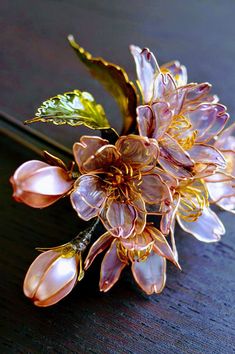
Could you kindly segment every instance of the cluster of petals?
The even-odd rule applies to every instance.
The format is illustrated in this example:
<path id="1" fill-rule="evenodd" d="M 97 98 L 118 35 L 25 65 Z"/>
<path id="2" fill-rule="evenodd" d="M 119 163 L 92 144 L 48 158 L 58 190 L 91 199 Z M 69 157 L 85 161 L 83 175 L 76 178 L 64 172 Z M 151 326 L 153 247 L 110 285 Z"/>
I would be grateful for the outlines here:
<path id="1" fill-rule="evenodd" d="M 107 232 L 100 237 L 91 247 L 85 261 L 85 269 L 88 269 L 98 254 L 108 248 L 101 265 L 100 290 L 106 292 L 117 282 L 123 269 L 131 262 L 131 269 L 135 280 L 145 293 L 149 294 L 156 293 L 160 293 L 164 288 L 166 280 L 166 258 L 180 268 L 177 259 L 171 249 L 164 235 L 152 225 L 147 225 L 139 235 L 138 233 L 128 238 L 118 238 Z"/>
<path id="2" fill-rule="evenodd" d="M 219 103 L 218 97 L 210 93 L 211 85 L 207 83 L 187 83 L 187 69 L 177 61 L 171 62 L 159 67 L 155 57 L 148 49 L 131 46 L 131 52 L 135 61 L 139 86 L 143 100 L 141 105 L 137 107 L 137 128 L 139 135 L 133 134 L 118 137 L 114 144 L 98 136 L 83 136 L 73 147 L 73 152 L 80 176 L 75 180 L 71 172 L 61 166 L 52 166 L 37 160 L 29 161 L 20 166 L 10 180 L 13 186 L 15 199 L 32 207 L 39 208 L 47 207 L 66 195 L 70 195 L 71 204 L 80 218 L 87 221 L 93 218 L 99 218 L 106 230 L 91 246 L 85 261 L 85 271 L 89 268 L 97 255 L 106 250 L 101 266 L 100 291 L 107 291 L 117 282 L 123 269 L 130 263 L 135 282 L 148 294 L 160 293 L 165 286 L 166 276 L 166 260 L 170 261 L 180 268 L 174 236 L 176 220 L 182 229 L 201 241 L 209 243 L 218 241 L 225 232 L 224 225 L 209 205 L 214 204 L 235 214 L 235 123 L 223 131 L 229 117 L 225 106 Z M 26 296 L 30 297 L 37 306 L 48 306 L 58 301 L 71 291 L 77 280 L 79 256 L 65 258 L 51 250 L 39 256 L 30 268 L 26 276 L 24 289 Z M 148 215 L 160 215 L 159 229 L 149 224 Z M 61 263 L 65 265 L 65 275 L 51 283 L 54 274 L 61 268 Z"/>
<path id="3" fill-rule="evenodd" d="M 131 52 L 135 60 L 139 84 L 143 98 L 143 104 L 137 108 L 137 115 L 139 134 L 154 139 L 158 141 L 160 151 L 158 161 L 159 165 L 167 172 L 178 179 L 178 188 L 171 188 L 173 200 L 172 207 L 165 219 L 165 228 L 173 234 L 176 220 L 185 231 L 191 234 L 201 241 L 208 242 L 218 241 L 225 232 L 225 228 L 216 214 L 211 210 L 209 202 L 213 202 L 227 210 L 234 211 L 234 141 L 234 125 L 223 132 L 222 131 L 229 117 L 225 107 L 218 102 L 218 97 L 210 94 L 211 85 L 207 83 L 187 83 L 187 69 L 177 61 L 171 62 L 159 67 L 155 57 L 148 49 L 131 46 Z"/>
<path id="4" fill-rule="evenodd" d="M 163 170 L 156 167 L 156 163 L 159 153 L 159 149 L 157 141 L 148 138 L 135 135 L 120 136 L 114 146 L 108 143 L 108 141 L 98 137 L 83 136 L 80 142 L 74 144 L 74 156 L 79 168 L 81 175 L 75 182 L 72 193 L 70 195 L 71 201 L 74 208 L 82 219 L 88 220 L 94 217 L 99 217 L 105 227 L 113 236 L 118 237 L 126 238 L 130 236 L 134 233 L 141 233 L 145 226 L 147 213 L 158 214 L 164 205 L 165 210 L 170 205 L 172 200 L 171 193 L 167 184 L 167 177 Z"/>

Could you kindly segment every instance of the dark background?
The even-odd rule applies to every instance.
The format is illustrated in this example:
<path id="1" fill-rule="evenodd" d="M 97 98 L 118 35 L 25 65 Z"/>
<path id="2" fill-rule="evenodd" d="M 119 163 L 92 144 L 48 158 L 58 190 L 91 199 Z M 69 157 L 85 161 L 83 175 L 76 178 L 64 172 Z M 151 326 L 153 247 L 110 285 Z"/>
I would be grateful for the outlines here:
<path id="1" fill-rule="evenodd" d="M 234 293 L 235 289 L 234 272 L 234 220 L 231 213 L 218 212 L 228 231 L 220 243 L 208 245 L 200 242 L 178 230 L 176 235 L 182 269 L 181 273 L 169 264 L 167 286 L 161 295 L 146 296 L 137 288 L 127 270 L 116 286 L 107 294 L 98 293 L 98 284 L 100 257 L 81 283 L 66 299 L 52 308 L 40 309 L 35 307 L 22 295 L 22 283 L 26 270 L 36 255 L 35 247 L 56 245 L 72 239 L 83 226 L 72 211 L 68 201 L 63 201 L 45 210 L 34 210 L 14 202 L 11 198 L 11 188 L 8 182 L 9 177 L 20 164 L 29 159 L 36 159 L 36 155 L 5 137 L 1 137 L 0 145 L 1 153 L 0 176 L 1 206 L 1 246 L 0 250 L 1 280 L 0 286 L 1 318 L 1 353 L 194 353 L 234 353 Z M 36 109 L 43 100 L 56 94 L 77 88 L 91 92 L 98 102 L 102 103 L 114 127 L 119 130 L 121 126 L 118 109 L 113 101 L 89 75 L 78 61 L 65 37 L 71 32 L 80 44 L 95 55 L 99 55 L 124 67 L 133 80 L 135 76 L 135 68 L 128 50 L 129 43 L 147 47 L 156 53 L 160 64 L 177 58 L 188 67 L 190 81 L 208 81 L 213 84 L 214 90 L 228 108 L 233 120 L 235 112 L 234 92 L 235 88 L 235 28 L 234 23 L 235 1 L 202 0 L 198 1 L 150 0 L 143 1 L 47 0 L 36 1 L 22 0 L 2 0 L 0 4 L 1 27 L 0 42 L 0 83 L 1 87 L 0 109 L 12 115 L 22 121 L 33 116 Z M 35 128 L 70 147 L 83 132 L 90 133 L 84 128 L 55 127 L 39 124 Z"/>

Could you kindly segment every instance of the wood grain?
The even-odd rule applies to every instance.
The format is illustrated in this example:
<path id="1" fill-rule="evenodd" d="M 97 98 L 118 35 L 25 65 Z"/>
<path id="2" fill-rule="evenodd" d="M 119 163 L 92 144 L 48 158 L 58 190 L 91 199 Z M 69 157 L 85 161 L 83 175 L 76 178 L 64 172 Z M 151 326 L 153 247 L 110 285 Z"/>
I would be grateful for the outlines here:
<path id="1" fill-rule="evenodd" d="M 9 138 L 1 137 L 0 144 L 1 238 L 0 256 L 1 276 L 0 288 L 1 316 L 1 334 L 0 352 L 4 354 L 13 353 L 134 353 L 188 353 L 234 353 L 235 323 L 235 287 L 234 216 L 225 212 L 218 212 L 226 226 L 227 232 L 220 243 L 208 245 L 197 241 L 177 229 L 177 240 L 182 269 L 181 273 L 169 264 L 166 290 L 160 295 L 146 296 L 137 287 L 127 269 L 119 282 L 107 295 L 98 292 L 99 267 L 102 256 L 98 258 L 81 283 L 67 298 L 55 307 L 44 309 L 34 308 L 22 294 L 22 283 L 26 270 L 36 255 L 35 247 L 60 244 L 73 238 L 85 225 L 77 218 L 68 201 L 64 200 L 45 210 L 34 210 L 13 201 L 8 179 L 18 165 L 29 159 L 38 158 L 35 154 L 17 144 L 13 144 Z M 0 3 L 1 19 L 0 55 L 1 78 L 0 108 L 22 120 L 33 116 L 35 110 L 46 97 L 75 88 L 90 91 L 98 101 L 104 105 L 115 128 L 120 129 L 121 120 L 114 102 L 89 76 L 79 63 L 66 42 L 67 33 L 73 33 L 84 47 L 93 53 L 124 66 L 132 78 L 134 78 L 134 66 L 128 51 L 128 45 L 132 43 L 142 46 L 148 46 L 157 53 L 161 63 L 176 58 L 188 66 L 190 81 L 208 81 L 213 84 L 223 103 L 227 104 L 232 117 L 235 112 L 234 94 L 235 88 L 235 32 L 234 21 L 235 1 L 206 1 L 168 0 L 126 1 L 120 0 L 116 2 L 88 0 L 84 1 L 44 0 L 33 2 L 26 0 L 4 1 Z M 89 131 L 80 129 L 50 127 L 42 124 L 34 127 L 70 147 L 80 134 Z"/>

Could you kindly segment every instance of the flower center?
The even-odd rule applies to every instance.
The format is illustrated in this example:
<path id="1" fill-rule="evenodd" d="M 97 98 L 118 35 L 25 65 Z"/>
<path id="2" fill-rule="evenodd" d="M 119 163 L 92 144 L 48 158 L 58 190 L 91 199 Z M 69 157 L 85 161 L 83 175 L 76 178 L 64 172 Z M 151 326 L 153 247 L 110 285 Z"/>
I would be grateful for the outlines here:
<path id="1" fill-rule="evenodd" d="M 172 136 L 181 146 L 184 150 L 189 150 L 194 145 L 197 134 L 197 130 L 191 130 L 192 126 L 191 122 L 183 115 L 175 115 L 169 128 L 168 129 L 168 134 Z"/>
<path id="2" fill-rule="evenodd" d="M 119 258 L 122 262 L 126 262 L 129 258 L 132 262 L 138 261 L 136 262 L 143 262 L 147 259 L 151 252 L 153 247 L 153 243 L 148 244 L 145 248 L 137 249 L 129 249 L 124 246 L 122 242 L 117 242 L 117 254 Z"/>
<path id="3" fill-rule="evenodd" d="M 128 164 L 122 162 L 117 166 L 111 165 L 108 172 L 105 175 L 104 180 L 106 184 L 107 194 L 111 197 L 120 201 L 125 201 L 130 199 L 130 190 L 136 193 L 140 192 L 138 188 L 141 182 L 141 174 L 139 170 L 133 170 L 132 166 Z"/>
<path id="4" fill-rule="evenodd" d="M 186 182 L 182 181 L 178 187 L 178 191 L 181 197 L 177 213 L 180 217 L 188 222 L 195 222 L 202 213 L 203 209 L 209 205 L 208 198 L 208 192 L 205 183 L 201 180 L 194 180 L 196 181 Z"/>

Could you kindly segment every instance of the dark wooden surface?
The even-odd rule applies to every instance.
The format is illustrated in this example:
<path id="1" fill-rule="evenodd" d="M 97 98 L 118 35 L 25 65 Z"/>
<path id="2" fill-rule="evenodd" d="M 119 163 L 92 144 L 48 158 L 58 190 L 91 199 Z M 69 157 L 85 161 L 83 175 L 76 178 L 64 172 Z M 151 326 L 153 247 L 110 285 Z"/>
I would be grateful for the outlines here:
<path id="1" fill-rule="evenodd" d="M 182 269 L 181 273 L 169 264 L 166 290 L 160 295 L 146 296 L 135 285 L 128 271 L 124 273 L 119 283 L 107 294 L 98 293 L 98 282 L 100 257 L 78 287 L 61 303 L 51 308 L 41 309 L 32 306 L 22 293 L 22 283 L 26 270 L 36 255 L 35 247 L 60 244 L 73 238 L 83 226 L 65 200 L 45 210 L 34 210 L 14 202 L 11 198 L 11 189 L 8 179 L 17 166 L 28 159 L 38 158 L 35 154 L 12 142 L 9 138 L 1 137 L 0 145 L 1 157 L 0 171 L 1 211 L 1 245 L 0 249 L 1 285 L 0 299 L 1 305 L 1 353 L 168 353 L 234 353 L 235 324 L 234 297 L 235 291 L 234 268 L 234 218 L 230 213 L 218 212 L 226 226 L 227 232 L 220 243 L 208 245 L 199 242 L 177 229 L 177 240 Z M 1 53 L 0 60 L 1 80 L 0 108 L 21 120 L 31 117 L 39 104 L 46 98 L 58 93 L 77 88 L 90 91 L 104 106 L 115 127 L 120 130 L 121 123 L 115 103 L 88 75 L 79 63 L 66 41 L 67 34 L 72 33 L 77 37 L 82 45 L 95 54 L 124 66 L 133 79 L 135 74 L 133 62 L 128 51 L 128 45 L 132 43 L 142 46 L 148 46 L 159 55 L 160 63 L 176 58 L 188 66 L 190 81 L 210 81 L 214 86 L 214 90 L 228 107 L 233 118 L 235 113 L 235 68 L 235 28 L 234 24 L 235 2 L 212 0 L 195 1 L 181 0 L 113 1 L 43 0 L 39 1 L 19 0 L 2 0 L 0 4 L 1 24 L 0 49 Z M 36 128 L 70 147 L 85 129 L 59 128 L 39 124 Z"/>

